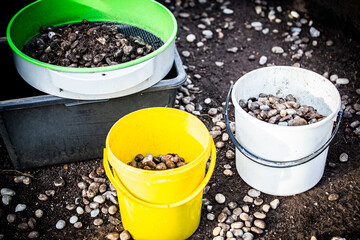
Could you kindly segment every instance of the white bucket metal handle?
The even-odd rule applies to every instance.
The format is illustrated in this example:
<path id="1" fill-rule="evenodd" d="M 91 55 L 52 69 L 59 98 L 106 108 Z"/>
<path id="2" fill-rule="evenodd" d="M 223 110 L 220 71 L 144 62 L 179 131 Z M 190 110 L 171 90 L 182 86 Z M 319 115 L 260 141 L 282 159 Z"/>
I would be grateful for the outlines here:
<path id="1" fill-rule="evenodd" d="M 286 161 L 279 161 L 266 159 L 256 155 L 250 152 L 241 145 L 236 138 L 232 131 L 230 127 L 228 113 L 228 108 L 230 96 L 233 86 L 233 84 L 231 84 L 226 100 L 225 111 L 224 109 L 224 114 L 226 126 L 229 136 L 232 141 L 237 149 L 248 158 L 256 163 L 269 167 L 281 168 L 285 168 L 297 166 L 305 163 L 313 159 L 322 153 L 329 145 L 335 136 L 339 128 L 343 114 L 342 110 L 338 112 L 338 117 L 336 125 L 330 137 L 320 148 L 309 155 L 298 159 Z"/>

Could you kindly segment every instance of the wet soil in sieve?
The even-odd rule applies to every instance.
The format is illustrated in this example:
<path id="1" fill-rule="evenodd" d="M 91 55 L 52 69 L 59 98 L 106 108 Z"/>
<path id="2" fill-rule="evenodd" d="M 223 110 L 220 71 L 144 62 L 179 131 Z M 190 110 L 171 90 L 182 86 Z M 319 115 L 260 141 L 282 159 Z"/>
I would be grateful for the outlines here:
<path id="1" fill-rule="evenodd" d="M 234 15 L 223 15 L 219 1 L 209 1 L 205 4 L 201 4 L 197 1 L 179 1 L 181 7 L 175 5 L 175 1 L 167 1 L 166 5 L 176 14 L 179 26 L 178 36 L 176 42 L 179 52 L 190 51 L 190 56 L 182 59 L 187 68 L 187 73 L 201 90 L 196 96 L 195 103 L 201 103 L 205 114 L 210 107 L 219 107 L 225 100 L 231 81 L 235 81 L 247 72 L 260 67 L 259 57 L 266 54 L 269 63 L 288 66 L 298 62 L 303 67 L 321 74 L 326 72 L 350 79 L 350 83 L 338 88 L 341 95 L 348 95 L 354 103 L 359 101 L 359 97 L 354 91 L 360 87 L 360 43 L 350 35 L 346 35 L 340 29 L 321 21 L 315 16 L 311 16 L 315 25 L 321 32 L 317 47 L 308 46 L 313 52 L 311 58 L 302 57 L 299 61 L 291 61 L 291 56 L 285 57 L 271 53 L 271 47 L 279 45 L 284 48 L 289 46 L 281 35 L 270 32 L 275 28 L 282 32 L 289 31 L 284 15 L 281 15 L 283 22 L 277 25 L 256 14 L 254 8 L 257 4 L 251 1 L 228 1 L 227 7 L 234 10 Z M 267 225 L 265 233 L 256 236 L 257 239 L 309 239 L 312 235 L 319 239 L 327 240 L 338 235 L 349 240 L 360 239 L 360 168 L 359 137 L 348 131 L 350 123 L 360 118 L 355 115 L 344 119 L 338 133 L 330 146 L 324 174 L 319 183 L 309 191 L 294 196 L 282 197 L 260 194 L 266 204 L 277 197 L 281 201 L 278 208 L 269 212 L 265 221 Z M 0 187 L 12 188 L 18 193 L 9 207 L 0 203 L 0 233 L 4 233 L 7 239 L 27 239 L 28 230 L 22 231 L 6 221 L 6 215 L 14 210 L 17 203 L 27 203 L 28 209 L 19 215 L 19 219 L 28 219 L 38 207 L 45 211 L 44 218 L 38 220 L 36 229 L 41 235 L 40 239 L 65 239 L 69 240 L 88 239 L 104 239 L 106 234 L 112 231 L 122 231 L 122 225 L 116 227 L 107 222 L 100 226 L 94 226 L 89 216 L 81 216 L 84 227 L 77 230 L 69 224 L 62 230 L 56 230 L 55 225 L 58 219 L 69 219 L 69 213 L 64 206 L 82 194 L 77 185 L 83 175 L 87 175 L 103 163 L 100 159 L 91 160 L 18 172 L 13 168 L 4 143 L 0 142 L 1 168 Z M 225 147 L 218 150 L 216 168 L 209 184 L 211 190 L 203 197 L 209 199 L 217 216 L 225 205 L 216 204 L 214 198 L 217 193 L 224 193 L 227 203 L 234 200 L 240 205 L 244 204 L 243 199 L 250 187 L 240 177 L 236 172 L 235 161 L 226 159 L 225 154 L 227 150 L 235 148 L 231 142 L 226 142 Z M 203 208 L 199 228 L 189 239 L 194 240 L 213 239 L 212 232 L 218 222 L 206 220 L 206 208 Z M 2 33 L 11 17 L 22 7 L 33 1 L 6 1 L 9 7 L 1 7 L 2 17 L 7 16 L 1 23 Z M 213 30 L 214 38 L 204 41 L 205 48 L 196 48 L 196 42 L 203 38 L 202 31 L 197 26 L 205 14 L 214 20 L 206 28 Z M 53 180 L 61 176 L 66 182 L 65 187 L 56 189 L 55 197 L 45 202 L 40 202 L 36 196 L 48 189 L 53 189 Z M 0 58 L 4 83 L 17 77 L 10 55 Z M 272 30 L 266 35 L 252 29 L 245 29 L 244 22 L 260 21 Z M 291 1 L 277 1 L 269 0 L 264 8 L 281 5 L 284 12 L 288 13 L 295 8 Z M 15 184 L 12 178 L 23 173 L 33 176 L 31 185 Z M 234 24 L 234 30 L 223 29 L 224 38 L 217 39 L 216 28 L 222 28 L 228 17 Z M 210 130 L 214 125 L 210 116 L 203 114 L 200 118 Z M 223 174 L 225 164 L 230 164 L 234 173 L 231 178 Z M 344 152 L 350 156 L 348 162 L 339 162 L 339 155 Z M 187 43 L 186 36 L 191 33 L 195 34 L 197 39 L 194 43 Z M 335 201 L 329 201 L 327 196 L 336 192 L 340 198 Z M 239 47 L 236 53 L 226 52 L 231 47 Z M 325 43 L 330 39 L 334 41 L 334 45 L 328 48 Z M 178 12 L 190 13 L 189 17 L 179 17 Z M 1 44 L 2 53 L 7 51 L 8 45 Z M 208 105 L 204 104 L 205 98 L 211 98 L 212 102 Z M 225 62 L 222 67 L 215 66 L 216 61 Z M 185 6 L 188 2 L 194 2 L 195 7 Z M 248 57 L 253 54 L 255 61 L 249 61 Z M 309 37 L 307 28 L 302 34 Z M 194 75 L 201 75 L 199 81 Z M 235 111 L 231 107 L 230 114 Z"/>

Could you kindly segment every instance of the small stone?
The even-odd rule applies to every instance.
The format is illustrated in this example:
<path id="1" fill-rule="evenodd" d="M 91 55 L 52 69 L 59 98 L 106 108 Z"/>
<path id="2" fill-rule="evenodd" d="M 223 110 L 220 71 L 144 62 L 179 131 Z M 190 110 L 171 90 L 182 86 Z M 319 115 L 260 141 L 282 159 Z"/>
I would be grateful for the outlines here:
<path id="1" fill-rule="evenodd" d="M 24 204 L 18 204 L 15 209 L 15 212 L 20 212 L 25 210 L 27 206 Z"/>
<path id="2" fill-rule="evenodd" d="M 207 105 L 211 103 L 211 99 L 210 98 L 206 98 L 204 101 L 205 104 Z"/>
<path id="3" fill-rule="evenodd" d="M 263 204 L 265 205 L 262 205 L 261 209 L 263 210 L 261 211 L 267 212 L 265 213 L 269 212 L 271 206 L 268 204 Z"/>
<path id="4" fill-rule="evenodd" d="M 22 183 L 25 177 L 26 176 L 17 176 L 15 177 L 14 178 L 14 182 L 17 183 Z"/>
<path id="5" fill-rule="evenodd" d="M 242 208 L 243 211 L 247 213 L 249 213 L 250 209 L 248 205 L 243 205 Z"/>
<path id="6" fill-rule="evenodd" d="M 195 111 L 195 106 L 192 104 L 187 104 L 185 107 L 186 111 L 191 113 L 191 112 Z"/>
<path id="7" fill-rule="evenodd" d="M 100 212 L 100 209 L 98 208 L 96 209 L 95 209 L 90 212 L 90 216 L 93 218 L 98 216 Z"/>
<path id="8" fill-rule="evenodd" d="M 0 190 L 2 196 L 6 195 L 11 196 L 15 196 L 16 194 L 17 193 L 13 190 L 8 188 L 2 188 L 1 191 Z"/>
<path id="9" fill-rule="evenodd" d="M 31 217 L 31 219 L 30 217 L 27 223 L 30 228 L 33 229 L 35 228 L 36 222 L 35 218 Z"/>
<path id="10" fill-rule="evenodd" d="M 121 232 L 120 236 L 120 240 L 130 240 L 131 239 L 131 235 L 130 234 L 127 230 L 123 230 L 125 231 Z"/>
<path id="11" fill-rule="evenodd" d="M 328 198 L 329 201 L 335 201 L 339 199 L 339 195 L 337 193 L 333 193 L 329 195 Z"/>
<path id="12" fill-rule="evenodd" d="M 238 207 L 239 208 L 235 208 L 233 211 L 233 214 L 237 216 L 241 216 L 239 215 L 244 211 L 242 209 Z"/>
<path id="13" fill-rule="evenodd" d="M 80 182 L 77 184 L 78 188 L 82 190 L 87 188 L 88 187 L 86 183 L 84 182 Z"/>
<path id="14" fill-rule="evenodd" d="M 99 226 L 103 224 L 103 220 L 99 218 L 98 218 L 94 220 L 93 223 L 95 226 Z"/>
<path id="15" fill-rule="evenodd" d="M 253 198 L 247 195 L 245 195 L 243 199 L 244 202 L 247 203 L 253 203 L 254 199 L 253 201 Z"/>
<path id="16" fill-rule="evenodd" d="M 214 139 L 219 136 L 221 135 L 221 131 L 216 130 L 214 131 L 210 131 L 209 133 L 211 137 L 212 135 L 213 140 Z"/>
<path id="17" fill-rule="evenodd" d="M 242 212 L 244 213 L 241 213 L 239 217 L 240 217 L 240 219 L 244 221 L 248 221 L 249 220 L 249 216 L 246 212 Z"/>
<path id="18" fill-rule="evenodd" d="M 108 210 L 108 211 L 110 215 L 114 215 L 118 210 L 117 206 L 113 205 L 111 205 Z"/>
<path id="19" fill-rule="evenodd" d="M 208 213 L 207 215 L 207 219 L 211 221 L 213 221 L 215 219 L 215 215 L 212 213 Z"/>
<path id="20" fill-rule="evenodd" d="M 76 212 L 80 215 L 84 213 L 84 209 L 83 208 L 79 206 L 79 207 L 76 208 Z"/>
<path id="21" fill-rule="evenodd" d="M 311 27 L 309 31 L 311 36 L 315 38 L 319 37 L 320 35 L 320 31 L 313 27 Z"/>
<path id="22" fill-rule="evenodd" d="M 208 112 L 209 115 L 216 115 L 218 111 L 217 108 L 210 108 Z"/>
<path id="23" fill-rule="evenodd" d="M 222 228 L 218 226 L 214 228 L 212 233 L 214 237 L 215 236 L 218 236 L 220 233 L 222 229 L 220 229 Z"/>
<path id="24" fill-rule="evenodd" d="M 330 81 L 335 82 L 336 82 L 337 78 L 338 80 L 338 75 L 334 74 L 330 76 Z"/>
<path id="25" fill-rule="evenodd" d="M 265 229 L 266 227 L 266 225 L 264 221 L 260 219 L 256 219 L 255 221 L 254 219 L 254 225 L 257 227 L 261 229 Z"/>
<path id="26" fill-rule="evenodd" d="M 265 56 L 261 56 L 259 62 L 260 65 L 262 65 L 266 64 L 267 60 L 267 57 Z"/>
<path id="27" fill-rule="evenodd" d="M 212 239 L 214 240 L 224 240 L 226 239 L 222 236 L 217 236 Z"/>
<path id="28" fill-rule="evenodd" d="M 259 206 L 262 204 L 263 204 L 264 200 L 263 202 L 263 199 L 258 197 L 259 198 L 255 198 L 254 201 L 254 205 Z"/>
<path id="29" fill-rule="evenodd" d="M 234 151 L 232 151 L 231 149 L 227 151 L 226 154 L 226 158 L 229 159 L 234 159 L 235 158 L 235 154 Z"/>
<path id="30" fill-rule="evenodd" d="M 276 54 L 280 54 L 284 53 L 284 52 L 283 48 L 279 47 L 280 46 L 276 46 L 272 47 L 271 51 Z"/>
<path id="31" fill-rule="evenodd" d="M 244 223 L 240 221 L 236 222 L 235 222 L 231 224 L 231 228 L 234 229 L 241 229 L 244 225 Z"/>
<path id="32" fill-rule="evenodd" d="M 266 218 L 266 214 L 259 212 L 255 212 L 254 215 L 255 218 L 260 219 L 265 219 Z"/>
<path id="33" fill-rule="evenodd" d="M 238 48 L 236 47 L 231 47 L 233 48 L 229 48 L 225 51 L 232 53 L 237 53 L 238 52 Z"/>
<path id="34" fill-rule="evenodd" d="M 227 214 L 223 212 L 221 212 L 218 216 L 218 222 L 220 223 L 225 222 L 225 221 L 227 218 Z"/>
<path id="35" fill-rule="evenodd" d="M 37 218 L 41 218 L 43 215 L 43 210 L 39 209 L 38 209 L 35 211 L 35 215 Z"/>
<path id="36" fill-rule="evenodd" d="M 255 54 L 254 56 L 253 54 L 249 56 L 248 59 L 250 61 L 254 61 L 256 59 Z"/>
<path id="37" fill-rule="evenodd" d="M 228 169 L 225 169 L 223 173 L 225 174 L 223 175 L 229 176 L 233 176 L 233 174 L 232 170 Z"/>
<path id="38" fill-rule="evenodd" d="M 339 78 L 336 80 L 336 84 L 343 85 L 345 85 L 349 83 L 349 79 L 345 78 Z"/>
<path id="39" fill-rule="evenodd" d="M 295 117 L 295 118 L 289 121 L 289 126 L 298 126 L 307 125 L 307 121 L 304 118 L 300 117 Z"/>
<path id="40" fill-rule="evenodd" d="M 192 54 L 190 52 L 185 50 L 186 51 L 182 51 L 182 56 L 186 58 L 190 56 Z"/>
<path id="41" fill-rule="evenodd" d="M 78 229 L 82 228 L 83 225 L 82 222 L 75 222 L 74 225 L 75 228 Z"/>
<path id="42" fill-rule="evenodd" d="M 46 196 L 51 197 L 53 197 L 55 194 L 55 190 L 46 190 L 45 192 Z"/>
<path id="43" fill-rule="evenodd" d="M 213 32 L 210 30 L 203 30 L 202 33 L 205 37 L 206 39 L 210 39 L 213 38 Z"/>
<path id="44" fill-rule="evenodd" d="M 78 220 L 78 217 L 76 215 L 72 215 L 74 216 L 70 217 L 69 221 L 71 224 L 75 224 Z"/>
<path id="45" fill-rule="evenodd" d="M 11 223 L 15 222 L 16 218 L 17 218 L 15 214 L 8 214 L 7 216 L 7 220 L 10 224 Z"/>
<path id="46" fill-rule="evenodd" d="M 242 237 L 243 240 L 253 240 L 254 239 L 254 235 L 253 234 L 249 232 L 245 232 Z"/>
<path id="47" fill-rule="evenodd" d="M 60 230 L 64 228 L 66 226 L 66 222 L 63 220 L 59 220 L 56 224 L 56 228 Z"/>
<path id="48" fill-rule="evenodd" d="M 223 63 L 225 62 L 217 61 L 215 63 L 216 66 L 221 67 L 225 64 Z"/>
<path id="49" fill-rule="evenodd" d="M 54 182 L 54 186 L 58 187 L 62 187 L 66 184 L 65 183 L 64 179 L 60 177 L 60 178 L 55 180 Z"/>
<path id="50" fill-rule="evenodd" d="M 226 201 L 226 199 L 224 195 L 220 193 L 218 193 L 217 195 L 216 193 L 215 199 L 217 203 L 222 204 Z"/>
<path id="51" fill-rule="evenodd" d="M 40 193 L 38 196 L 38 198 L 40 201 L 44 201 L 48 200 L 48 196 L 44 194 Z"/>
<path id="52" fill-rule="evenodd" d="M 9 195 L 3 195 L 2 197 L 2 201 L 4 205 L 9 205 L 12 199 L 13 198 Z"/>
<path id="53" fill-rule="evenodd" d="M 340 162 L 347 162 L 349 157 L 348 158 L 348 154 L 346 153 L 341 153 L 339 159 Z"/>
<path id="54" fill-rule="evenodd" d="M 22 184 L 29 185 L 31 182 L 31 178 L 29 177 L 25 177 L 22 182 L 24 183 Z"/>
<path id="55" fill-rule="evenodd" d="M 256 198 L 260 196 L 261 192 L 255 189 L 251 189 L 248 191 L 248 195 L 251 197 Z"/>
<path id="56" fill-rule="evenodd" d="M 234 12 L 232 9 L 224 8 L 223 11 L 224 14 L 229 15 L 233 14 Z"/>
<path id="57" fill-rule="evenodd" d="M 108 219 L 111 224 L 116 226 L 121 224 L 120 218 L 119 220 L 118 218 L 111 216 L 110 215 Z"/>
<path id="58" fill-rule="evenodd" d="M 296 18 L 296 19 L 300 17 L 299 13 L 298 13 L 295 11 L 291 11 L 289 15 L 291 18 Z"/>
<path id="59" fill-rule="evenodd" d="M 264 231 L 258 227 L 254 226 L 253 225 L 250 229 L 251 231 L 257 234 L 262 234 Z"/>
<path id="60" fill-rule="evenodd" d="M 103 195 L 98 195 L 94 197 L 93 201 L 100 204 L 104 203 L 106 201 L 106 197 Z"/>
<path id="61" fill-rule="evenodd" d="M 326 46 L 329 47 L 333 46 L 334 42 L 331 40 L 327 40 L 326 42 Z"/>
<path id="62" fill-rule="evenodd" d="M 120 236 L 121 235 L 117 232 L 112 232 L 106 235 L 106 239 L 111 240 L 118 240 Z"/>
<path id="63" fill-rule="evenodd" d="M 101 176 L 105 174 L 105 172 L 104 167 L 101 166 L 96 169 L 96 174 L 99 176 Z"/>
<path id="64" fill-rule="evenodd" d="M 279 199 L 275 199 L 269 203 L 271 204 L 270 205 L 272 209 L 276 209 L 279 205 L 280 203 Z"/>
<path id="65" fill-rule="evenodd" d="M 31 231 L 28 235 L 29 240 L 30 239 L 34 239 L 39 237 L 40 236 L 39 232 L 35 231 Z"/>
<path id="66" fill-rule="evenodd" d="M 187 42 L 191 42 L 190 43 L 195 41 L 196 40 L 196 36 L 193 34 L 188 34 L 186 37 Z"/>

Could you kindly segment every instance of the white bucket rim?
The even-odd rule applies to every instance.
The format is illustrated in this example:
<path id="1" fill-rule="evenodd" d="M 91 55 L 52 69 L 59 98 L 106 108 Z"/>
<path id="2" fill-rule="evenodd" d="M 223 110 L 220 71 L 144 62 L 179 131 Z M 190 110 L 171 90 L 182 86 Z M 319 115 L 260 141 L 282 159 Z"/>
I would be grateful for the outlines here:
<path id="1" fill-rule="evenodd" d="M 335 86 L 327 79 L 321 75 L 317 73 L 304 68 L 293 67 L 289 66 L 270 66 L 268 67 L 258 68 L 247 73 L 238 79 L 234 85 L 231 97 L 232 102 L 236 110 L 242 113 L 242 116 L 250 120 L 255 120 L 261 125 L 270 127 L 275 129 L 287 127 L 289 131 L 299 130 L 299 128 L 304 129 L 309 129 L 316 128 L 330 121 L 336 121 L 337 116 L 341 106 L 341 98 L 339 93 Z M 243 109 L 241 107 L 236 97 L 236 92 L 233 90 L 238 88 L 237 87 L 249 74 L 253 74 L 259 71 L 265 71 L 272 68 L 279 68 L 297 70 L 308 72 L 315 75 L 325 80 L 325 84 L 329 85 L 330 89 L 331 87 L 337 95 L 339 101 L 337 101 L 336 111 L 332 111 L 331 114 L 327 116 L 320 121 L 311 124 L 298 126 L 283 126 L 275 124 L 271 124 L 253 117 L 249 114 Z"/>

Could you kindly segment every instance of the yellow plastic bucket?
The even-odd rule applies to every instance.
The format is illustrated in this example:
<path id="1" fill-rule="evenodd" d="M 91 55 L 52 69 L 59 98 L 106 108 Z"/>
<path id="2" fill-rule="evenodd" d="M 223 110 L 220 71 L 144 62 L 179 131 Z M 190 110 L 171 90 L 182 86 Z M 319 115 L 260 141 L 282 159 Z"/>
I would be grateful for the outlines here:
<path id="1" fill-rule="evenodd" d="M 118 175 L 110 170 L 107 154 L 104 154 L 104 168 L 109 179 L 115 187 L 117 191 L 122 222 L 125 229 L 129 231 L 133 238 L 139 240 L 177 240 L 189 238 L 195 232 L 199 225 L 200 221 L 203 190 L 210 179 L 214 169 L 216 160 L 216 150 L 213 142 L 211 138 L 211 158 L 210 165 L 205 177 L 197 187 L 189 195 L 177 202 L 169 204 L 163 204 L 147 202 L 138 198 L 128 191 L 121 181 Z M 167 194 L 163 192 L 161 195 Z"/>
<path id="2" fill-rule="evenodd" d="M 210 156 L 212 139 L 205 125 L 196 117 L 186 112 L 171 108 L 148 108 L 133 112 L 125 116 L 115 123 L 109 132 L 106 139 L 106 149 L 104 149 L 104 155 L 106 155 L 110 164 L 127 192 L 131 193 L 137 198 L 154 203 L 172 203 L 180 201 L 190 195 L 200 184 L 204 180 L 206 163 Z M 172 169 L 164 171 L 153 171 L 140 169 L 127 165 L 128 162 L 132 161 L 137 154 L 151 154 L 155 155 L 169 153 L 175 153 L 184 158 L 188 164 L 179 168 Z"/>

